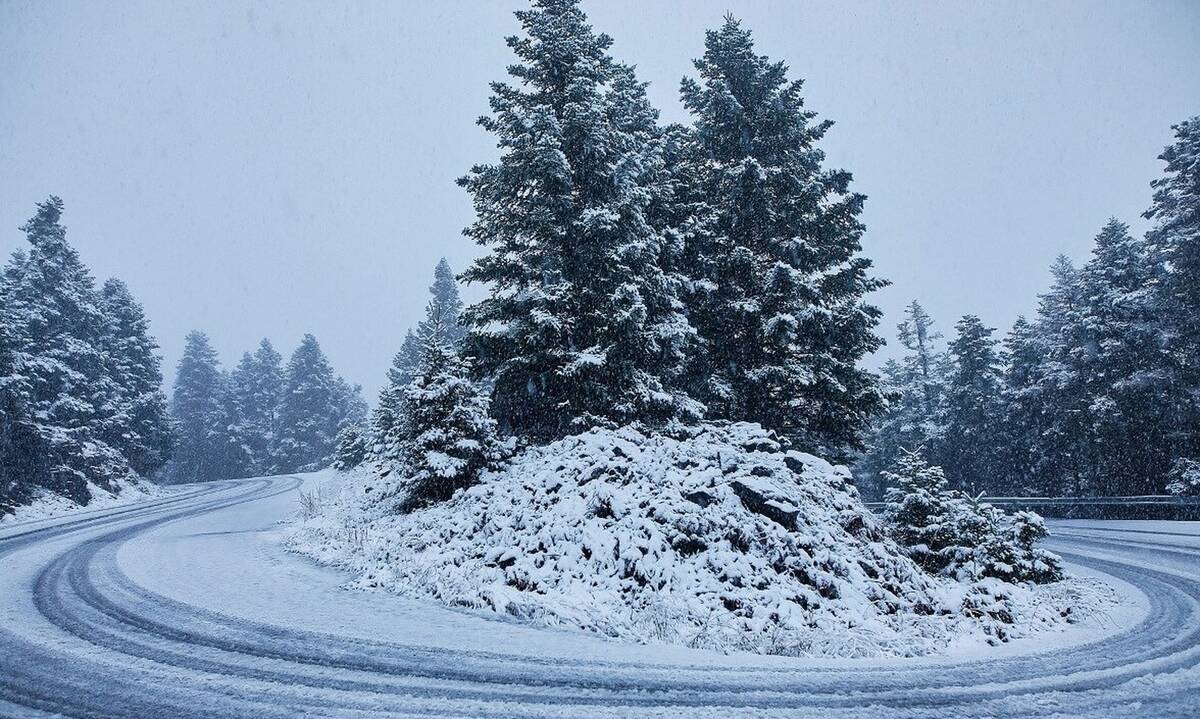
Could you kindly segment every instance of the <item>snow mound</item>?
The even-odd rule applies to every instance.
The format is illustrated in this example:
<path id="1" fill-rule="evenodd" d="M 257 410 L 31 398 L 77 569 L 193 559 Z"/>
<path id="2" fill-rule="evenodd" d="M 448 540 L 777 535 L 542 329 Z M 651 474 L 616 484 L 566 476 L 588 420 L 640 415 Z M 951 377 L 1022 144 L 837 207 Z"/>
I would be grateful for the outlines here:
<path id="1" fill-rule="evenodd" d="M 1070 617 L 1070 607 L 1051 605 L 1027 588 L 994 582 L 971 585 L 929 576 L 884 535 L 880 520 L 863 506 L 845 468 L 787 448 L 774 435 L 753 424 L 713 424 L 670 437 L 629 429 L 598 429 L 520 453 L 504 471 L 485 474 L 479 484 L 456 493 L 449 501 L 406 515 L 389 512 L 377 474 L 367 471 L 349 477 L 340 497 L 324 497 L 287 539 L 292 548 L 357 572 L 357 586 L 382 588 L 455 606 L 477 608 L 544 625 L 583 629 L 632 641 L 664 642 L 717 650 L 812 656 L 927 655 L 969 634 L 993 643 L 1016 636 L 1027 607 L 1035 607 L 1039 616 Z"/>

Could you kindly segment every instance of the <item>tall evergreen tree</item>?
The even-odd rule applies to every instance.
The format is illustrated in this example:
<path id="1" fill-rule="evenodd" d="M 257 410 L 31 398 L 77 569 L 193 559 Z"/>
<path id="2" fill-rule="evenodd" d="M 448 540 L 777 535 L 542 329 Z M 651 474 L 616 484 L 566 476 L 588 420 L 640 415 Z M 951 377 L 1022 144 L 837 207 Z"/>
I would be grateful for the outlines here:
<path id="1" fill-rule="evenodd" d="M 533 9 L 516 13 L 525 34 L 507 41 L 520 60 L 508 70 L 516 82 L 493 84 L 492 114 L 479 123 L 496 135 L 501 154 L 497 164 L 475 166 L 460 182 L 473 197 L 477 219 L 464 233 L 491 250 L 464 273 L 464 280 L 490 283 L 491 295 L 465 312 L 470 336 L 467 347 L 482 373 L 493 380 L 493 411 L 509 431 L 538 438 L 551 438 L 599 424 L 665 420 L 695 416 L 701 409 L 674 386 L 682 367 L 682 353 L 692 334 L 676 292 L 680 283 L 664 271 L 664 229 L 653 225 L 657 195 L 664 193 L 663 142 L 643 86 L 608 54 L 612 39 L 591 29 L 576 0 L 535 0 Z"/>
<path id="2" fill-rule="evenodd" d="M 229 458 L 230 442 L 228 427 L 229 419 L 224 399 L 226 387 L 217 356 L 207 335 L 198 330 L 187 334 L 184 350 L 178 366 L 171 404 L 171 413 L 175 422 L 178 441 L 168 478 L 179 483 L 231 478 Z"/>
<path id="3" fill-rule="evenodd" d="M 434 330 L 434 327 L 428 325 L 430 315 L 441 318 L 437 325 L 447 343 L 455 347 L 460 343 L 465 333 L 465 329 L 461 323 L 461 314 L 463 310 L 463 303 L 460 297 L 457 280 L 446 258 L 441 258 L 435 268 L 433 282 L 429 289 L 431 298 L 432 307 L 427 309 L 426 325 L 419 326 L 418 335 L 423 336 Z M 416 358 L 419 363 L 419 350 Z"/>
<path id="4" fill-rule="evenodd" d="M 28 398 L 28 416 L 33 418 L 51 466 L 48 488 L 85 505 L 90 500 L 88 482 L 116 491 L 122 481 L 135 476 L 121 452 L 105 442 L 105 435 L 121 411 L 121 391 L 111 374 L 104 340 L 110 327 L 89 272 L 66 239 L 66 232 L 60 221 L 64 203 L 54 196 L 38 205 L 37 213 L 22 228 L 31 247 L 19 266 L 6 270 L 4 319 L 15 327 L 12 363 L 24 369 L 23 391 Z"/>
<path id="5" fill-rule="evenodd" d="M 1158 158 L 1165 162 L 1164 176 L 1153 181 L 1153 205 L 1144 215 L 1156 223 L 1146 238 L 1155 266 L 1153 309 L 1159 319 L 1161 341 L 1167 353 L 1166 374 L 1168 393 L 1156 411 L 1165 416 L 1173 430 L 1169 435 L 1173 454 L 1183 459 L 1200 460 L 1200 115 L 1173 126 L 1175 140 Z"/>
<path id="6" fill-rule="evenodd" d="M 430 310 L 445 319 L 441 326 L 450 345 L 459 348 L 466 331 L 460 320 L 463 307 L 456 279 L 446 259 L 442 258 L 435 268 L 434 281 L 430 288 L 430 299 L 426 318 L 419 323 L 417 332 L 409 330 L 387 373 L 388 383 L 381 392 L 377 406 L 371 416 L 372 454 L 382 459 L 397 460 L 396 446 L 384 440 L 394 436 L 393 429 L 400 420 L 404 388 L 414 380 L 421 357 L 421 344 L 417 337 L 430 321 Z"/>
<path id="7" fill-rule="evenodd" d="M 106 441 L 121 451 L 135 471 L 144 476 L 152 476 L 160 470 L 170 456 L 172 444 L 172 428 L 162 384 L 163 380 L 157 342 L 150 336 L 148 323 L 141 305 L 135 299 L 121 280 L 110 279 L 103 285 L 100 297 L 101 307 L 108 320 L 105 342 L 110 374 L 116 381 L 119 392 L 119 413 L 110 420 Z"/>
<path id="8" fill-rule="evenodd" d="M 220 453 L 220 476 L 224 478 L 238 478 L 256 475 L 255 457 L 252 448 L 255 438 L 250 429 L 243 421 L 234 382 L 234 373 L 223 370 L 220 373 L 220 380 L 218 402 L 220 410 L 218 434 L 216 440 Z"/>
<path id="9" fill-rule="evenodd" d="M 816 145 L 830 126 L 804 107 L 800 81 L 788 81 L 786 65 L 755 54 L 751 34 L 730 16 L 719 30 L 707 32 L 704 57 L 694 62 L 700 79 L 684 79 L 681 92 L 684 105 L 693 115 L 694 127 L 687 199 L 697 219 L 687 254 L 696 291 L 691 295 L 691 317 L 705 343 L 693 374 L 703 385 L 695 389 L 714 417 L 757 422 L 795 437 L 803 448 L 836 456 L 857 443 L 857 436 L 885 401 L 876 376 L 859 367 L 857 361 L 883 344 L 873 332 L 881 312 L 864 301 L 865 295 L 885 284 L 867 275 L 871 263 L 860 255 L 862 195 L 849 191 L 850 173 L 823 168 L 824 154 Z"/>
<path id="10" fill-rule="evenodd" d="M 335 390 L 336 425 L 339 430 L 347 425 L 361 425 L 367 417 L 369 408 L 362 394 L 362 387 L 358 384 L 351 384 L 340 375 L 336 377 L 334 386 Z"/>
<path id="11" fill-rule="evenodd" d="M 966 314 L 956 325 L 956 336 L 949 346 L 951 370 L 947 379 L 943 422 L 944 428 L 939 451 L 952 486 L 972 494 L 983 492 L 993 493 L 998 485 L 997 476 L 1001 469 L 1000 448 L 997 444 L 1001 426 L 1002 408 L 1000 401 L 1003 376 L 995 340 L 991 337 L 995 329 L 985 327 L 978 317 Z"/>
<path id="12" fill-rule="evenodd" d="M 285 375 L 284 390 L 279 410 L 280 437 L 276 447 L 276 464 L 278 471 L 285 473 L 314 470 L 326 466 L 331 460 L 337 434 L 342 418 L 338 382 L 330 365 L 313 334 L 306 334 L 289 360 Z"/>
<path id="13" fill-rule="evenodd" d="M 9 305 L 6 299 L 9 283 L 7 276 L 0 286 L 0 518 L 31 499 L 35 488 L 50 486 L 50 469 L 46 448 L 30 410 L 32 396 L 25 368 L 18 364 L 17 321 L 7 313 Z M 14 258 L 12 267 L 22 265 L 25 260 L 24 256 Z"/>
<path id="14" fill-rule="evenodd" d="M 1041 406 L 1043 399 L 1041 377 L 1042 352 L 1036 329 L 1025 317 L 1019 316 L 1005 338 L 1003 351 L 1004 383 L 1001 396 L 999 444 L 1003 449 L 1002 472 L 997 476 L 999 481 L 991 490 L 994 494 L 1008 496 L 1027 496 L 1045 490 L 1034 482 L 1035 472 L 1038 467 L 1041 438 L 1045 429 L 1049 408 Z"/>
<path id="15" fill-rule="evenodd" d="M 1078 335 L 1085 304 L 1079 272 L 1067 257 L 1059 256 L 1051 267 L 1053 282 L 1049 291 L 1040 296 L 1036 326 L 1037 346 L 1042 358 L 1039 364 L 1037 389 L 1025 398 L 1043 413 L 1042 431 L 1038 439 L 1038 450 L 1030 485 L 1039 494 L 1047 496 L 1077 495 L 1092 491 L 1090 485 L 1091 449 L 1088 437 L 1088 396 L 1081 371 L 1081 346 Z"/>
<path id="16" fill-rule="evenodd" d="M 402 420 L 403 390 L 415 377 L 417 367 L 420 360 L 420 344 L 415 333 L 409 330 L 399 352 L 395 355 L 392 365 L 387 371 L 388 382 L 381 391 L 376 408 L 371 412 L 370 427 L 369 453 L 373 458 L 391 462 L 399 461 L 398 447 L 395 443 L 395 430 Z"/>
<path id="17" fill-rule="evenodd" d="M 1169 406 L 1170 392 L 1163 369 L 1170 364 L 1156 328 L 1158 316 L 1149 300 L 1153 273 L 1144 242 L 1131 236 L 1125 224 L 1112 218 L 1096 238 L 1092 257 L 1079 272 L 1084 304 L 1078 330 L 1080 374 L 1089 399 L 1087 410 L 1093 461 L 1091 491 L 1106 495 L 1162 493 L 1173 457 L 1169 437 L 1175 430 L 1160 409 Z"/>
<path id="18" fill-rule="evenodd" d="M 253 354 L 245 353 L 230 378 L 233 405 L 251 466 L 256 474 L 264 474 L 272 471 L 274 465 L 273 448 L 278 429 L 277 424 L 277 413 L 283 391 L 282 359 L 269 340 L 264 338 Z"/>
<path id="19" fill-rule="evenodd" d="M 945 354 L 936 347 L 941 334 L 933 329 L 933 320 L 915 299 L 906 309 L 904 320 L 897 325 L 899 341 L 907 352 L 900 358 L 887 361 L 882 369 L 883 385 L 889 396 L 886 410 L 876 417 L 865 437 L 866 448 L 856 468 L 863 490 L 873 496 L 882 496 L 884 474 L 897 464 L 905 452 L 921 452 L 924 456 L 937 457 L 942 435 L 942 409 L 947 371 Z"/>

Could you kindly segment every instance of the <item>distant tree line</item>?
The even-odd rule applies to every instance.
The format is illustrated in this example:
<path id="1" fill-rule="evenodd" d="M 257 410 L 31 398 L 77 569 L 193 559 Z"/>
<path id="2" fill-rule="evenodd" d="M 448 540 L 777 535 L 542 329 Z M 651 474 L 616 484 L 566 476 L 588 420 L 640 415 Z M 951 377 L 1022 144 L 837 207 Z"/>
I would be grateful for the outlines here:
<path id="1" fill-rule="evenodd" d="M 99 288 L 66 237 L 66 229 L 61 223 L 63 201 L 53 196 L 38 205 L 36 214 L 22 227 L 29 247 L 13 254 L 0 279 L 0 516 L 29 501 L 40 491 L 52 492 L 86 505 L 94 487 L 117 493 L 128 482 L 156 474 L 171 455 L 172 435 L 157 349 L 141 306 L 121 281 L 111 278 Z"/>
<path id="2" fill-rule="evenodd" d="M 1052 285 L 1041 297 L 1035 319 L 1019 318 L 1002 342 L 976 316 L 968 315 L 959 320 L 948 346 L 941 348 L 933 321 L 917 301 L 910 304 L 898 329 L 905 355 L 884 365 L 883 376 L 892 401 L 871 429 L 857 473 L 871 494 L 881 495 L 884 474 L 907 451 L 920 451 L 928 461 L 943 467 L 948 482 L 957 489 L 994 495 L 1125 495 L 1200 492 L 1200 117 L 1175 126 L 1175 141 L 1159 156 L 1166 164 L 1165 175 L 1153 182 L 1153 204 L 1145 214 L 1155 225 L 1143 238 L 1134 237 L 1126 224 L 1112 218 L 1096 236 L 1091 256 L 1080 268 L 1060 256 L 1051 267 Z"/>
<path id="3" fill-rule="evenodd" d="M 177 425 L 178 445 L 164 476 L 170 482 L 185 482 L 316 470 L 330 465 L 338 432 L 346 426 L 361 422 L 368 410 L 360 389 L 335 374 L 313 334 L 306 334 L 285 367 L 281 356 L 265 338 L 253 353 L 246 352 L 232 372 L 223 370 L 206 334 L 195 330 L 186 337 L 184 352 L 178 366 L 170 409 Z"/>

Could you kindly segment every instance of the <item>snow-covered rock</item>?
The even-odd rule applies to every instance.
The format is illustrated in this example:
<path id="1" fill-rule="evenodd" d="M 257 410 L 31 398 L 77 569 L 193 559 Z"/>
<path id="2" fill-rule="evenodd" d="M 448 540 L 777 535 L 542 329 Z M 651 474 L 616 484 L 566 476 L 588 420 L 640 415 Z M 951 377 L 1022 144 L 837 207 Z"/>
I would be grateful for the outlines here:
<path id="1" fill-rule="evenodd" d="M 319 513 L 298 523 L 288 539 L 293 548 L 356 571 L 359 585 L 438 599 L 450 605 L 480 608 L 546 625 L 572 627 L 637 641 L 659 641 L 713 649 L 801 655 L 897 655 L 931 653 L 966 632 L 1002 639 L 1013 633 L 995 626 L 1019 614 L 1023 587 L 974 587 L 928 576 L 883 534 L 880 520 L 863 506 L 845 468 L 784 447 L 779 439 L 754 424 L 705 425 L 681 435 L 646 434 L 634 428 L 598 429 L 520 453 L 503 472 L 490 473 L 446 502 L 404 516 L 383 510 L 378 481 L 368 471 L 350 476 L 340 493 L 327 497 Z M 1003 601 L 1003 614 L 986 610 Z"/>

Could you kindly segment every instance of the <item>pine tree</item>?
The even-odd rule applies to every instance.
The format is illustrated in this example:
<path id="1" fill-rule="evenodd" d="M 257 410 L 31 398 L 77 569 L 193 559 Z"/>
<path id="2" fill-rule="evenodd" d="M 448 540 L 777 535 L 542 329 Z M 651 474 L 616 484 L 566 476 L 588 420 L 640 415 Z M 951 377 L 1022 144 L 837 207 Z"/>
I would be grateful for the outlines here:
<path id="1" fill-rule="evenodd" d="M 416 332 L 409 330 L 401 347 L 388 371 L 388 382 L 380 394 L 378 405 L 371 415 L 370 427 L 372 453 L 379 458 L 391 461 L 398 460 L 398 448 L 386 439 L 394 436 L 393 429 L 399 421 L 404 388 L 414 379 L 421 356 L 421 346 Z M 427 308 L 446 318 L 444 325 L 447 340 L 452 346 L 459 347 L 466 331 L 461 322 L 463 306 L 458 289 L 457 281 L 447 261 L 443 257 L 435 268 L 434 281 L 430 288 L 430 304 Z M 418 333 L 430 321 L 428 317 L 418 324 Z"/>
<path id="2" fill-rule="evenodd" d="M 399 461 L 399 448 L 395 441 L 396 429 L 402 419 L 403 389 L 414 379 L 420 359 L 420 344 L 415 333 L 409 330 L 399 352 L 395 356 L 387 374 L 388 382 L 380 393 L 378 404 L 371 414 L 370 427 L 370 453 L 372 457 L 390 463 Z"/>
<path id="3" fill-rule="evenodd" d="M 1000 426 L 997 443 L 1002 449 L 1002 471 L 997 475 L 1000 481 L 992 490 L 993 494 L 1007 496 L 1029 496 L 1045 489 L 1034 482 L 1035 471 L 1039 464 L 1042 437 L 1045 430 L 1048 408 L 1042 406 L 1042 353 L 1035 327 L 1024 316 L 1019 316 L 1004 340 L 1003 362 L 1004 368 L 1004 384 L 1001 395 Z"/>
<path id="4" fill-rule="evenodd" d="M 148 323 L 141 305 L 135 300 L 124 283 L 111 278 L 103 285 L 100 297 L 101 308 L 108 320 L 108 331 L 104 337 L 109 374 L 115 378 L 119 391 L 120 410 L 110 421 L 106 441 L 123 453 L 132 468 L 142 476 L 152 476 L 163 467 L 170 455 L 173 439 L 166 397 L 162 390 L 162 374 L 157 342 L 150 336 Z"/>
<path id="5" fill-rule="evenodd" d="M 288 362 L 279 413 L 280 435 L 276 447 L 276 468 L 283 473 L 316 470 L 331 462 L 335 438 L 342 419 L 338 382 L 330 365 L 313 334 L 306 334 Z"/>
<path id="6" fill-rule="evenodd" d="M 358 467 L 366 461 L 369 455 L 369 451 L 366 434 L 360 426 L 353 424 L 348 424 L 339 431 L 335 441 L 335 452 L 332 467 L 338 471 L 345 472 Z"/>
<path id="7" fill-rule="evenodd" d="M 222 374 L 217 356 L 207 335 L 199 331 L 193 331 L 186 336 L 183 354 L 178 364 L 171 405 L 171 414 L 176 425 L 177 444 L 168 475 L 171 481 L 179 483 L 228 479 L 230 442 L 228 429 L 229 419 L 225 402 L 226 384 Z"/>
<path id="8" fill-rule="evenodd" d="M 403 511 L 447 499 L 456 491 L 474 483 L 479 473 L 500 459 L 502 448 L 495 436 L 496 422 L 488 416 L 487 400 L 470 378 L 467 365 L 446 338 L 444 322 L 431 302 L 428 322 L 423 325 L 421 337 L 422 355 L 416 378 L 405 388 L 401 440 L 403 465 L 405 472 L 403 494 L 398 508 Z"/>
<path id="9" fill-rule="evenodd" d="M 998 484 L 996 476 L 1000 470 L 1000 447 L 995 443 L 1000 431 L 1002 406 L 999 401 L 1003 382 L 1002 370 L 993 334 L 994 329 L 985 327 L 978 317 L 966 314 L 956 325 L 956 335 L 949 347 L 951 368 L 946 385 L 943 428 L 939 451 L 953 486 L 975 494 L 979 492 L 994 492 Z"/>
<path id="10" fill-rule="evenodd" d="M 1144 216 L 1156 223 L 1146 238 L 1154 264 L 1154 292 L 1152 306 L 1159 320 L 1159 338 L 1167 353 L 1164 372 L 1168 390 L 1155 410 L 1172 429 L 1167 438 L 1176 457 L 1200 461 L 1200 115 L 1173 126 L 1175 140 L 1158 158 L 1165 162 L 1164 176 L 1153 181 L 1153 204 Z"/>
<path id="11" fill-rule="evenodd" d="M 1037 347 L 1042 357 L 1036 389 L 1026 399 L 1042 412 L 1043 420 L 1030 484 L 1037 494 L 1045 496 L 1074 496 L 1092 492 L 1090 444 L 1088 437 L 1088 396 L 1080 369 L 1082 349 L 1078 334 L 1085 303 L 1079 273 L 1067 257 L 1059 256 L 1051 267 L 1053 282 L 1050 290 L 1039 298 L 1038 318 L 1035 326 Z"/>
<path id="12" fill-rule="evenodd" d="M 249 459 L 249 463 L 256 474 L 268 474 L 274 468 L 273 447 L 277 433 L 277 413 L 283 390 L 282 358 L 268 339 L 264 338 L 253 354 L 245 353 L 230 378 L 230 390 L 233 395 L 233 405 Z"/>
<path id="13" fill-rule="evenodd" d="M 942 335 L 933 329 L 933 321 L 916 300 L 905 309 L 905 318 L 897 327 L 900 344 L 908 351 L 902 358 L 887 361 L 882 368 L 883 386 L 889 397 L 886 410 L 875 418 L 864 440 L 866 449 L 856 467 L 856 472 L 865 491 L 873 496 L 882 495 L 882 472 L 894 466 L 904 451 L 919 451 L 928 456 L 938 456 L 943 427 L 942 406 L 944 398 L 947 369 L 945 356 L 935 345 Z"/>
<path id="14" fill-rule="evenodd" d="M 366 420 L 369 408 L 362 394 L 362 387 L 358 384 L 352 384 L 339 375 L 335 378 L 334 389 L 334 396 L 336 428 L 340 429 L 349 425 L 359 425 Z"/>
<path id="15" fill-rule="evenodd" d="M 884 471 L 888 485 L 884 515 L 894 539 L 908 550 L 908 554 L 920 567 L 933 574 L 945 573 L 962 562 L 971 549 L 960 541 L 959 526 L 949 520 L 954 514 L 956 496 L 950 493 L 944 473 L 940 467 L 929 465 L 920 452 L 904 450 L 899 456 L 893 470 Z"/>
<path id="16" fill-rule="evenodd" d="M 427 316 L 435 316 L 442 318 L 439 324 L 444 335 L 445 341 L 453 347 L 457 347 L 465 334 L 465 329 L 461 323 L 461 315 L 463 308 L 457 281 L 446 259 L 441 258 L 435 268 L 434 280 L 429 289 L 431 297 L 431 308 L 427 308 Z M 431 328 L 419 325 L 417 335 L 424 336 Z M 420 351 L 419 345 L 414 358 L 419 363 Z M 431 322 L 427 317 L 425 323 Z"/>
<path id="17" fill-rule="evenodd" d="M 464 233 L 490 250 L 463 274 L 465 281 L 489 283 L 491 296 L 467 309 L 468 348 L 481 374 L 493 381 L 492 409 L 508 431 L 544 440 L 596 425 L 695 417 L 701 409 L 676 387 L 683 352 L 692 335 L 677 293 L 681 280 L 668 275 L 662 257 L 669 247 L 663 228 L 654 226 L 667 175 L 663 169 L 663 137 L 642 85 L 607 53 L 612 39 L 591 29 L 576 0 L 535 0 L 533 9 L 516 13 L 525 34 L 507 41 L 520 60 L 508 69 L 516 84 L 493 84 L 492 112 L 479 123 L 496 136 L 502 154 L 497 164 L 475 166 L 460 182 L 473 197 L 477 219 Z"/>
<path id="18" fill-rule="evenodd" d="M 1163 491 L 1173 457 L 1169 439 L 1175 429 L 1162 411 L 1170 394 L 1163 369 L 1170 364 L 1157 333 L 1158 314 L 1149 300 L 1154 272 L 1144 243 L 1129 235 L 1128 226 L 1112 218 L 1096 238 L 1092 257 L 1079 272 L 1083 303 L 1078 331 L 1080 372 L 1088 397 L 1087 417 L 1093 463 L 1093 491 L 1106 495 L 1149 494 Z"/>
<path id="19" fill-rule="evenodd" d="M 888 484 L 884 516 L 891 535 L 917 564 L 930 573 L 968 581 L 989 577 L 1011 582 L 1047 583 L 1062 579 L 1061 559 L 1036 546 L 1047 534 L 1040 516 L 1030 512 L 1021 512 L 1008 516 L 996 508 L 960 491 L 949 489 L 942 468 L 928 464 L 919 452 L 902 452 L 893 471 L 887 472 Z"/>
<path id="20" fill-rule="evenodd" d="M 6 297 L 11 282 L 8 273 L 0 286 L 0 517 L 29 502 L 36 488 L 50 486 L 50 468 L 47 458 L 47 451 L 30 410 L 31 390 L 24 368 L 18 364 L 17 353 L 18 341 L 15 336 L 18 328 L 16 318 L 8 314 L 9 304 Z M 9 268 L 22 266 L 25 260 L 23 255 L 15 258 Z"/>
<path id="21" fill-rule="evenodd" d="M 692 375 L 703 384 L 694 391 L 707 404 L 711 417 L 758 422 L 795 438 L 807 450 L 841 457 L 885 402 L 877 377 L 857 366 L 860 359 L 883 344 L 873 332 L 881 312 L 863 301 L 866 294 L 885 284 L 867 275 L 871 263 L 860 255 L 862 195 L 849 192 L 850 173 L 822 168 L 824 154 L 816 145 L 831 125 L 804 108 L 800 81 L 788 81 L 786 66 L 755 54 L 751 34 L 730 16 L 721 28 L 707 33 L 704 56 L 695 63 L 700 78 L 682 81 L 682 102 L 695 118 L 685 203 L 691 206 L 695 221 L 689 233 L 689 273 L 694 280 L 690 315 L 705 344 Z"/>
<path id="22" fill-rule="evenodd" d="M 123 482 L 136 476 L 119 450 L 109 445 L 104 439 L 122 411 L 120 388 L 111 375 L 104 344 L 110 321 L 103 311 L 91 275 L 67 240 L 65 228 L 60 224 L 63 202 L 53 196 L 37 207 L 37 213 L 22 228 L 31 247 L 18 266 L 10 266 L 5 272 L 5 320 L 15 326 L 12 362 L 23 369 L 22 393 L 28 397 L 27 412 L 34 421 L 51 466 L 48 488 L 83 505 L 90 501 L 89 483 L 117 492 Z"/>
<path id="23" fill-rule="evenodd" d="M 241 415 L 233 378 L 233 373 L 222 370 L 220 374 L 220 383 L 218 401 L 220 409 L 218 432 L 216 442 L 220 452 L 219 465 L 219 475 L 223 478 L 240 478 L 255 475 L 255 458 L 252 451 L 251 445 L 255 438 L 243 419 Z"/>

